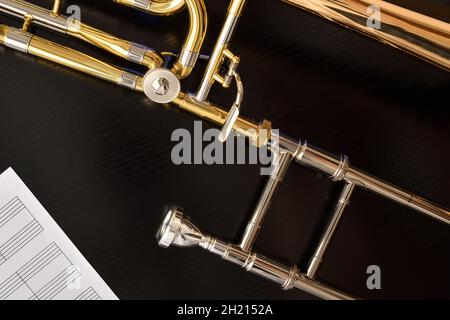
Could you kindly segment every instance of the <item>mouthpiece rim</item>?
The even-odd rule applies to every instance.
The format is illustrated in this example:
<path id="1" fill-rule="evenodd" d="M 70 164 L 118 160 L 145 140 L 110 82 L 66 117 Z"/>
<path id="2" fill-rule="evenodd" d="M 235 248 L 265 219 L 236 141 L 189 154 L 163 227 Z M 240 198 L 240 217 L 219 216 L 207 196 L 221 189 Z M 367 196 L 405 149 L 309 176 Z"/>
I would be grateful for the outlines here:
<path id="1" fill-rule="evenodd" d="M 167 248 L 171 246 L 179 234 L 182 223 L 183 217 L 184 215 L 182 209 L 176 207 L 172 207 L 168 212 L 165 217 L 163 222 L 160 227 L 157 234 L 158 245 L 164 248 Z"/>

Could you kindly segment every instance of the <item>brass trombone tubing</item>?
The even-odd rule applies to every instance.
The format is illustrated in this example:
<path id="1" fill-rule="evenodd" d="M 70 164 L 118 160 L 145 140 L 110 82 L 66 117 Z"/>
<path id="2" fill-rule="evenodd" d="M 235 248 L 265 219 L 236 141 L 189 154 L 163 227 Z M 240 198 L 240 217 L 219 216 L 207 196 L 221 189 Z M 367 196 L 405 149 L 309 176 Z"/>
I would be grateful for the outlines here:
<path id="1" fill-rule="evenodd" d="M 335 156 L 331 156 L 306 143 L 300 144 L 296 140 L 280 135 L 280 148 L 291 153 L 296 162 L 312 167 L 322 172 L 328 173 L 333 179 L 344 180 L 369 190 L 386 198 L 422 213 L 433 218 L 450 225 L 450 211 L 391 184 L 369 175 L 358 169 L 348 166 L 342 158 Z M 26 52 L 54 62 L 89 74 L 105 80 L 125 86 L 139 92 L 143 92 L 142 83 L 142 78 L 127 72 L 81 53 L 30 34 L 31 38 L 28 50 Z M 182 92 L 173 103 L 181 109 L 222 127 L 227 117 L 228 112 L 210 102 L 200 102 L 194 97 Z M 268 134 L 261 130 L 270 131 L 271 125 L 267 120 L 258 124 L 239 116 L 233 128 L 237 133 L 247 137 L 257 146 L 265 145 L 269 141 L 260 139 Z M 0 29 L 0 43 L 7 45 L 7 38 L 8 30 L 19 30 L 2 25 Z"/>
<path id="2" fill-rule="evenodd" d="M 142 83 L 142 77 L 116 67 L 87 55 L 80 52 L 55 43 L 39 37 L 25 31 L 0 24 L 0 43 L 6 46 L 59 64 L 85 73 L 96 77 L 128 88 L 139 92 L 143 92 Z"/>
<path id="3" fill-rule="evenodd" d="M 51 12 L 56 15 L 59 15 L 60 14 L 61 4 L 61 0 L 54 0 L 54 4 Z"/>
<path id="4" fill-rule="evenodd" d="M 127 6 L 144 11 L 145 12 L 150 13 L 156 15 L 168 16 L 176 13 L 183 9 L 185 5 L 185 0 L 161 0 L 157 1 L 151 0 L 113 0 L 115 3 Z"/>
<path id="5" fill-rule="evenodd" d="M 218 37 L 213 51 L 203 77 L 202 81 L 196 94 L 196 99 L 199 101 L 204 101 L 206 100 L 213 85 L 216 80 L 215 78 L 222 63 L 225 53 L 228 48 L 232 36 L 246 4 L 246 0 L 232 0 L 228 8 L 226 19 L 222 28 L 221 32 Z"/>
<path id="6" fill-rule="evenodd" d="M 0 0 L 0 11 L 14 16 L 23 19 L 28 16 L 31 17 L 34 24 L 65 34 L 69 35 L 96 46 L 118 56 L 128 60 L 145 66 L 151 69 L 160 66 L 164 61 L 161 55 L 154 50 L 132 42 L 118 38 L 103 31 L 87 25 L 79 21 L 55 14 L 51 10 L 20 0 Z"/>
<path id="7" fill-rule="evenodd" d="M 329 174 L 333 180 L 344 180 L 369 190 L 386 198 L 450 225 L 450 211 L 391 184 L 369 175 L 349 165 L 345 158 L 332 156 L 306 143 L 302 144 L 295 140 L 280 135 L 280 148 L 291 153 L 296 162 L 312 167 L 318 170 Z M 142 93 L 142 78 L 111 66 L 81 53 L 33 36 L 28 52 L 49 60 L 121 85 L 129 87 Z M 182 92 L 173 102 L 178 107 L 206 120 L 221 126 L 225 123 L 228 112 L 210 102 L 199 101 L 194 97 Z M 269 143 L 271 123 L 265 120 L 258 124 L 239 116 L 233 128 L 236 132 L 249 138 L 254 145 L 261 146 Z M 2 26 L 2 42 L 7 45 L 5 31 L 13 28 Z M 37 44 L 36 51 L 32 48 Z M 6 0 L 0 0 L 2 4 Z"/>
<path id="8" fill-rule="evenodd" d="M 334 22 L 367 35 L 384 43 L 402 50 L 442 68 L 450 72 L 450 24 L 384 1 L 380 0 L 281 0 L 284 2 L 308 11 Z M 368 9 L 372 6 L 376 6 L 380 11 L 380 29 L 374 28 L 368 24 L 368 20 L 373 18 L 373 12 Z"/>
<path id="9" fill-rule="evenodd" d="M 185 0 L 186 7 L 188 11 L 190 20 L 188 33 L 182 47 L 181 51 L 177 60 L 172 67 L 172 71 L 181 79 L 185 78 L 190 75 L 198 59 L 202 45 L 206 35 L 207 23 L 208 22 L 206 8 L 204 0 Z"/>
<path id="10" fill-rule="evenodd" d="M 185 40 L 183 44 L 178 58 L 174 64 L 172 70 L 178 78 L 183 79 L 190 75 L 198 59 L 200 52 L 206 33 L 208 19 L 204 0 L 183 0 L 161 1 L 157 2 L 149 0 L 114 0 L 116 3 L 128 6 L 153 14 L 167 15 L 172 14 L 180 10 L 185 5 L 189 14 L 189 29 Z"/>
<path id="11" fill-rule="evenodd" d="M 300 144 L 298 141 L 280 134 L 279 139 L 279 148 L 284 152 L 290 152 L 296 162 L 326 173 L 335 181 L 344 180 L 357 186 L 371 191 L 379 195 L 392 201 L 412 209 L 444 223 L 450 226 L 450 211 L 440 206 L 418 196 L 377 178 L 371 176 L 349 165 L 348 158 L 328 154 L 311 145 L 306 142 Z M 200 102 L 195 97 L 182 93 L 173 103 L 182 109 L 210 122 L 223 126 L 227 116 L 228 112 L 208 102 Z M 274 136 L 270 129 L 272 125 L 266 120 L 259 124 L 250 121 L 245 118 L 240 116 L 237 120 L 233 128 L 237 133 L 249 138 L 252 143 L 258 146 L 267 144 L 271 147 L 270 141 L 265 140 L 261 141 L 265 135 L 261 134 L 261 130 L 265 130 L 269 131 L 268 136 Z"/>

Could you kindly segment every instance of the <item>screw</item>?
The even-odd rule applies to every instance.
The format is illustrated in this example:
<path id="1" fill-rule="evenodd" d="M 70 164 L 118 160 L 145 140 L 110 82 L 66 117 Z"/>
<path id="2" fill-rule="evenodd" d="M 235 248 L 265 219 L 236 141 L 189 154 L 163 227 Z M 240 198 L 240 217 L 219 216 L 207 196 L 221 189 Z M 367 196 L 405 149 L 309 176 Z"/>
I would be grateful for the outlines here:
<path id="1" fill-rule="evenodd" d="M 169 84 L 168 80 L 162 77 L 159 77 L 153 81 L 152 86 L 156 94 L 163 96 L 163 95 L 167 94 L 167 93 L 169 89 Z"/>

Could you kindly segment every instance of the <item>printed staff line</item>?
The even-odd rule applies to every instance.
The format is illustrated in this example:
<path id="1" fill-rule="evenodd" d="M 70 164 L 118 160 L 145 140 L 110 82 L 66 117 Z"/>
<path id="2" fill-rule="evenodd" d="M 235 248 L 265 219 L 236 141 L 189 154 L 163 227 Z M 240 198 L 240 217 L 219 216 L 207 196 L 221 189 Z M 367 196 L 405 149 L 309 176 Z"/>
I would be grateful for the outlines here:
<path id="1" fill-rule="evenodd" d="M 78 296 L 77 296 L 76 300 L 78 298 L 82 298 L 87 297 L 85 296 L 92 294 L 90 293 L 96 292 L 91 288 L 93 287 L 90 287 L 84 291 Z"/>
<path id="2" fill-rule="evenodd" d="M 2 218 L 8 213 L 12 211 L 10 210 L 18 206 L 24 206 L 22 202 L 18 199 L 16 199 L 18 200 L 13 202 L 5 208 L 0 212 L 0 218 Z"/>
<path id="3" fill-rule="evenodd" d="M 28 264 L 25 269 L 23 266 L 17 273 L 23 278 L 28 280 L 41 270 L 50 262 L 58 256 L 59 256 L 59 248 L 52 248 L 52 251 L 48 252 L 47 252 L 43 255 L 39 256 L 39 259 L 37 259 L 32 263 L 34 264 Z M 40 269 L 37 271 L 35 270 Z"/>
<path id="4" fill-rule="evenodd" d="M 32 220 L 34 221 L 31 221 L 21 229 L 15 233 L 13 237 L 10 238 L 0 246 L 0 251 L 2 251 L 6 248 L 10 247 L 13 242 L 25 232 L 29 230 L 29 229 L 33 227 L 37 224 L 39 225 L 39 224 L 36 220 Z"/>
<path id="5" fill-rule="evenodd" d="M 63 277 L 68 275 L 66 270 L 64 270 L 58 274 L 54 277 L 48 282 L 39 290 L 36 293 L 38 296 L 47 294 L 46 293 L 46 292 L 53 289 L 55 285 L 57 285 L 59 280 L 64 279 Z"/>
<path id="6" fill-rule="evenodd" d="M 0 252 L 6 257 L 12 249 L 13 249 L 25 238 L 36 229 L 43 229 L 37 221 L 33 221 L 29 223 L 22 229 L 6 242 L 0 247 Z"/>
<path id="7" fill-rule="evenodd" d="M 74 300 L 82 300 L 87 295 L 92 294 L 90 293 L 94 293 L 96 294 L 95 290 L 91 287 L 88 288 L 76 297 Z"/>
<path id="8" fill-rule="evenodd" d="M 32 289 L 28 284 L 28 283 L 21 278 L 20 275 L 18 275 L 24 283 L 29 291 L 34 295 L 35 295 L 34 291 Z"/>
<path id="9" fill-rule="evenodd" d="M 87 300 L 96 300 L 98 297 L 98 295 L 94 292 L 89 296 L 84 299 Z"/>
<path id="10" fill-rule="evenodd" d="M 96 291 L 90 287 L 86 290 L 76 298 L 74 299 L 77 300 L 87 300 L 93 297 L 98 297 L 98 295 Z"/>
<path id="11" fill-rule="evenodd" d="M 10 287 L 10 283 L 16 279 L 18 278 L 20 279 L 16 273 L 14 273 L 0 284 L 0 294 L 4 292 L 4 291 Z"/>
<path id="12" fill-rule="evenodd" d="M 34 267 L 41 260 L 50 253 L 54 251 L 59 249 L 58 247 L 53 245 L 55 243 L 52 243 L 44 249 L 42 250 L 18 270 L 19 273 L 25 273 L 30 269 Z"/>
<path id="13" fill-rule="evenodd" d="M 15 209 L 15 208 L 24 206 L 24 205 L 18 198 L 17 201 L 12 202 L 8 207 L 4 208 L 0 213 L 0 219 L 3 219 L 3 217 Z"/>
<path id="14" fill-rule="evenodd" d="M 40 294 L 37 295 L 40 299 L 45 300 L 49 300 L 53 298 L 63 290 L 68 287 L 68 284 L 79 278 L 81 274 L 77 269 L 76 272 L 69 274 L 66 273 L 67 277 L 63 278 L 60 277 L 60 280 L 58 280 L 58 283 L 54 284 L 52 288 L 50 289 L 45 290 L 48 291 L 46 295 L 42 296 L 42 298 Z M 47 290 L 52 290 L 50 291 Z"/>
<path id="15" fill-rule="evenodd" d="M 14 250 L 2 254 L 4 260 L 0 261 L 0 266 L 4 263 L 18 252 L 29 243 L 34 240 L 34 238 L 40 234 L 43 230 L 38 228 L 30 233 L 29 233 L 27 238 L 23 239 L 23 241 L 19 243 L 13 248 L 12 249 Z"/>
<path id="16" fill-rule="evenodd" d="M 51 250 L 56 249 L 54 248 L 59 249 L 59 247 L 54 243 L 56 242 L 52 242 L 31 259 L 24 265 L 18 270 L 18 273 L 24 272 L 25 270 L 35 264 L 37 260 L 38 260 L 48 253 Z"/>
<path id="17" fill-rule="evenodd" d="M 10 200 L 4 205 L 0 208 L 0 212 L 5 211 L 3 210 L 7 210 L 5 208 L 10 205 L 10 203 L 16 200 L 16 201 L 20 201 L 20 199 L 16 196 Z"/>
<path id="18" fill-rule="evenodd" d="M 2 291 L 0 291 L 0 300 L 4 300 L 5 299 L 20 288 L 22 286 L 25 284 L 21 278 L 15 273 L 7 279 L 2 283 Z M 4 283 L 8 281 L 8 282 L 9 283 L 5 284 Z"/>
<path id="19" fill-rule="evenodd" d="M 19 211 L 25 208 L 21 202 L 17 202 L 11 207 L 9 207 L 7 211 L 3 212 L 1 216 L 0 217 L 0 221 L 3 225 L 3 220 L 7 219 L 8 217 L 19 209 Z"/>
<path id="20" fill-rule="evenodd" d="M 52 290 L 53 290 L 53 293 L 57 291 L 59 291 L 53 295 L 50 291 L 50 295 L 53 297 L 68 286 L 70 284 L 74 281 L 80 277 L 81 277 L 81 273 L 77 270 L 75 272 L 67 273 L 66 272 L 67 277 L 60 280 L 59 279 L 59 283 L 54 286 Z"/>
<path id="21" fill-rule="evenodd" d="M 41 271 L 47 266 L 61 254 L 61 253 L 59 249 L 55 251 L 44 257 L 45 258 L 38 263 L 40 264 L 33 265 L 31 269 L 27 270 L 27 273 L 23 275 L 22 276 L 21 271 L 17 273 L 19 273 L 25 281 L 28 281 L 37 274 Z"/>
<path id="22" fill-rule="evenodd" d="M 44 298 L 41 300 L 50 300 L 54 298 L 56 296 L 62 291 L 68 287 L 68 284 L 74 281 L 80 277 L 82 275 L 80 274 L 75 274 L 77 275 L 72 275 L 72 278 L 68 278 L 61 282 L 59 286 L 54 289 L 53 292 L 52 292 Z"/>
<path id="23" fill-rule="evenodd" d="M 22 267 L 19 271 L 15 273 L 3 282 L 0 286 L 1 291 L 0 292 L 0 299 L 6 298 L 17 290 L 24 285 L 26 285 L 26 281 L 30 280 L 30 279 L 44 268 L 60 254 L 60 250 L 58 246 L 53 242 L 43 250 L 30 261 Z M 33 261 L 39 264 L 31 264 Z M 22 275 L 20 273 L 24 271 L 26 272 Z M 36 273 L 35 271 L 39 268 L 40 268 Z M 54 255 L 49 257 L 49 254 Z M 54 253 L 57 253 L 55 257 Z M 43 257 L 44 261 L 41 261 Z"/>
<path id="24" fill-rule="evenodd" d="M 92 295 L 88 296 L 84 299 L 85 301 L 92 300 L 93 297 L 94 299 L 95 295 L 96 294 L 90 294 Z"/>
<path id="25" fill-rule="evenodd" d="M 23 210 L 26 209 L 24 205 L 20 203 L 18 207 L 16 204 L 16 206 L 6 213 L 0 219 L 0 227 L 2 227 L 6 224 L 19 213 Z"/>
<path id="26" fill-rule="evenodd" d="M 15 243 L 11 243 L 7 249 L 8 250 L 0 249 L 0 250 L 5 258 L 8 259 L 10 258 L 22 248 L 32 240 L 39 234 L 43 231 L 43 229 L 40 224 L 36 223 L 37 224 L 33 224 L 29 229 L 25 231 L 16 239 L 15 238 Z"/>
<path id="27" fill-rule="evenodd" d="M 36 227 L 29 236 L 16 246 L 13 252 L 8 253 L 8 256 L 5 256 L 6 259 L 10 259 L 13 255 L 19 251 L 29 243 L 37 236 L 42 232 L 43 232 L 43 228 Z"/>

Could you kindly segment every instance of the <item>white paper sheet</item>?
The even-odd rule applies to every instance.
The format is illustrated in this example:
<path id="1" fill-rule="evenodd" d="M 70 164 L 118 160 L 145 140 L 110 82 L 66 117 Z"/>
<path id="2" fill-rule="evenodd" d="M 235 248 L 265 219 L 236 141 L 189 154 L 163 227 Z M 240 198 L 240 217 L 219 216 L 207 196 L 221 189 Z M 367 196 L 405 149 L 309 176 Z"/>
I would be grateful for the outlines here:
<path id="1" fill-rule="evenodd" d="M 10 168 L 0 175 L 0 300 L 110 300 L 117 299 L 117 297 L 87 261 L 13 170 Z"/>

